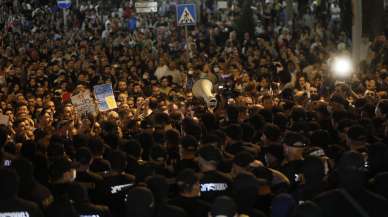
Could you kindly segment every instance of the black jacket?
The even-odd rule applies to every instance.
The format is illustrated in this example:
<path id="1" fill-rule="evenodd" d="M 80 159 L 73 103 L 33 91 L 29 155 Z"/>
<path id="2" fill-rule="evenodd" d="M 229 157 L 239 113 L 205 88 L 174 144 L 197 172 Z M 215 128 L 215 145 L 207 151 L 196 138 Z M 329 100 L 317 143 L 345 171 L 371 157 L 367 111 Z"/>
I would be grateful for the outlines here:
<path id="1" fill-rule="evenodd" d="M 72 185 L 71 183 L 60 183 L 56 184 L 53 184 L 49 187 L 53 195 L 54 199 L 53 204 L 52 202 L 46 211 L 46 217 L 78 217 L 77 213 L 73 205 L 69 195 L 70 189 Z"/>
<path id="2" fill-rule="evenodd" d="M 167 217 L 165 216 L 172 217 L 187 217 L 187 215 L 185 211 L 182 208 L 164 203 L 160 203 L 162 204 L 156 204 L 155 209 L 155 217 Z"/>
<path id="3" fill-rule="evenodd" d="M 203 201 L 198 198 L 188 198 L 180 196 L 178 196 L 168 203 L 181 208 L 185 211 L 188 216 L 189 217 L 202 217 L 207 216 L 210 209 L 210 207 L 207 203 Z"/>
<path id="4" fill-rule="evenodd" d="M 320 207 L 323 211 L 325 217 L 341 217 L 346 216 L 359 217 L 363 217 L 349 201 L 339 189 L 326 192 L 318 196 L 315 200 Z M 388 206 L 388 201 L 380 196 L 363 189 L 351 192 L 347 191 L 352 198 L 368 213 L 369 217 L 380 217 L 386 215 L 386 209 Z"/>
<path id="5" fill-rule="evenodd" d="M 81 203 L 76 203 L 75 202 L 74 207 L 79 215 L 82 216 L 92 216 L 107 217 L 111 217 L 111 214 L 108 207 L 106 206 L 95 205 L 89 202 L 85 202 Z"/>
<path id="6" fill-rule="evenodd" d="M 208 171 L 210 172 L 205 172 L 201 178 L 200 182 L 201 186 L 201 199 L 209 203 L 213 203 L 214 199 L 215 199 L 219 196 L 225 195 L 229 195 L 230 197 L 232 190 L 232 179 L 226 175 L 220 172 L 216 171 Z"/>
<path id="7" fill-rule="evenodd" d="M 18 216 L 23 216 L 22 214 L 24 214 L 24 216 L 36 217 L 43 217 L 43 215 L 37 204 L 36 204 L 16 197 L 11 199 L 5 200 L 0 200 L 0 216 L 11 216 L 9 217 Z"/>

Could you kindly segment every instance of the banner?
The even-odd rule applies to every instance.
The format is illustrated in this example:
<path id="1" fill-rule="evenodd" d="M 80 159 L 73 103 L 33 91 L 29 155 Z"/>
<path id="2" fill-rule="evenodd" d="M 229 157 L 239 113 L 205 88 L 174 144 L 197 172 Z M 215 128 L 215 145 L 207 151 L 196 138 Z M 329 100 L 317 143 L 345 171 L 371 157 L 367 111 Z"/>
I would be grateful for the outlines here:
<path id="1" fill-rule="evenodd" d="M 220 9 L 227 9 L 228 7 L 228 5 L 227 1 L 218 1 L 217 4 L 217 8 Z"/>
<path id="2" fill-rule="evenodd" d="M 141 2 L 136 2 L 135 5 L 136 13 L 156 13 L 158 10 L 158 2 L 154 1 L 152 2 L 148 2 L 145 1 Z"/>
<path id="3" fill-rule="evenodd" d="M 82 116 L 83 115 L 92 113 L 96 112 L 96 107 L 93 99 L 89 90 L 87 90 L 71 97 L 71 101 L 75 108 L 78 115 Z"/>
<path id="4" fill-rule="evenodd" d="M 101 85 L 97 85 L 93 87 L 96 98 L 98 102 L 98 107 L 100 111 L 106 111 L 111 110 L 117 108 L 117 104 L 113 93 L 112 84 L 103 84 Z"/>

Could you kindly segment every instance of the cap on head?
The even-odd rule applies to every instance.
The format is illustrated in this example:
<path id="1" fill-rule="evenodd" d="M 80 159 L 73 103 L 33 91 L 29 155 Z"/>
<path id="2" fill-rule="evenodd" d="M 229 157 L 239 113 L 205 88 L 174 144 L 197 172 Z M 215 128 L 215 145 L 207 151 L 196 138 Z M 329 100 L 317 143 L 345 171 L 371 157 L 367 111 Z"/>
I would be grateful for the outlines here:
<path id="1" fill-rule="evenodd" d="M 305 139 L 300 133 L 292 132 L 288 132 L 285 136 L 283 140 L 283 143 L 290 147 L 298 148 L 302 148 L 306 147 Z"/>
<path id="2" fill-rule="evenodd" d="M 136 187 L 128 191 L 127 198 L 127 205 L 126 216 L 131 217 L 150 217 L 153 215 L 154 205 L 154 198 L 152 193 L 148 188 L 142 187 Z"/>
<path id="3" fill-rule="evenodd" d="M 230 198 L 226 196 L 221 196 L 216 198 L 211 208 L 211 215 L 215 217 L 218 216 L 232 217 L 236 215 L 237 209 L 236 203 Z"/>
<path id="4" fill-rule="evenodd" d="M 192 151 L 196 151 L 198 146 L 198 142 L 196 138 L 194 136 L 188 135 L 183 137 L 182 136 L 181 142 L 182 148 L 185 150 Z"/>
<path id="5" fill-rule="evenodd" d="M 367 133 L 365 128 L 360 125 L 354 125 L 349 128 L 347 135 L 349 138 L 350 139 L 354 141 L 365 141 L 367 138 Z"/>
<path id="6" fill-rule="evenodd" d="M 279 138 L 281 134 L 281 130 L 280 129 L 277 125 L 273 124 L 266 124 L 266 126 L 264 128 L 264 132 L 263 132 L 267 138 L 273 141 L 275 141 Z"/>
<path id="7" fill-rule="evenodd" d="M 222 160 L 222 156 L 220 152 L 216 147 L 208 145 L 208 146 L 203 147 L 198 150 L 198 156 L 202 158 L 204 160 L 208 162 L 211 162 L 217 164 Z"/>
<path id="8" fill-rule="evenodd" d="M 235 157 L 233 162 L 237 165 L 243 167 L 247 167 L 255 160 L 254 156 L 250 153 L 246 151 L 241 151 L 243 152 L 239 152 Z"/>

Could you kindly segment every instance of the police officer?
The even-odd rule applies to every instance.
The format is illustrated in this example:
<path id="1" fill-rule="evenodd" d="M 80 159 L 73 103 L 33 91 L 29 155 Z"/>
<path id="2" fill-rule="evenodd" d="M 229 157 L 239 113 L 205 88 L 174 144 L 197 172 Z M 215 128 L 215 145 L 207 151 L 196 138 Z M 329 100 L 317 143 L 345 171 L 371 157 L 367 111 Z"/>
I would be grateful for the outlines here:
<path id="1" fill-rule="evenodd" d="M 220 152 L 216 147 L 209 145 L 210 146 L 205 146 L 199 149 L 198 154 L 198 161 L 199 167 L 203 175 L 200 180 L 201 188 L 201 199 L 202 199 L 210 203 L 212 203 L 214 199 L 218 197 L 218 196 L 227 195 L 231 192 L 232 179 L 225 174 L 222 173 L 217 170 L 217 166 L 222 160 L 222 156 Z"/>
<path id="2" fill-rule="evenodd" d="M 15 171 L 11 170 L 7 168 L 0 168 L 0 216 L 17 217 L 43 217 L 43 215 L 37 204 L 21 199 L 17 196 L 18 192 L 19 179 Z"/>
<path id="3" fill-rule="evenodd" d="M 73 205 L 79 215 L 82 216 L 105 217 L 110 217 L 111 215 L 108 207 L 106 206 L 92 204 L 89 199 L 88 193 L 86 189 L 80 184 L 76 183 L 78 184 L 73 184 L 69 190 L 70 190 L 70 196 L 74 204 L 75 205 Z"/>
<path id="4" fill-rule="evenodd" d="M 200 199 L 200 185 L 199 178 L 192 169 L 185 169 L 179 173 L 176 180 L 177 185 L 178 189 L 178 196 L 174 198 L 170 201 L 170 204 L 184 209 L 188 216 L 189 217 L 200 217 L 207 216 L 208 212 L 210 208 L 209 204 L 205 202 Z"/>
<path id="5" fill-rule="evenodd" d="M 51 217 L 74 217 L 78 216 L 71 202 L 69 195 L 69 191 L 76 177 L 76 167 L 77 165 L 73 162 L 66 158 L 61 158 L 56 160 L 51 164 L 49 169 L 50 171 L 50 189 L 54 197 L 54 201 L 50 205 L 46 211 L 46 216 Z"/>
<path id="6" fill-rule="evenodd" d="M 85 188 L 86 188 L 91 199 L 94 203 L 102 202 L 101 199 L 98 194 L 97 190 L 97 186 L 101 184 L 103 177 L 98 174 L 91 171 L 90 170 L 90 166 L 92 162 L 92 155 L 89 149 L 85 147 L 81 147 L 77 152 L 75 158 L 76 160 L 80 165 L 77 170 L 77 176 L 75 180 L 75 181 L 79 183 Z"/>
<path id="7" fill-rule="evenodd" d="M 133 186 L 135 180 L 134 176 L 129 174 L 125 173 L 125 171 L 127 164 L 126 154 L 122 151 L 116 150 L 111 153 L 109 157 L 110 162 L 112 167 L 112 171 L 104 175 L 104 179 L 102 183 L 102 191 L 104 198 L 104 204 L 108 205 L 111 211 L 113 216 L 121 216 L 125 211 L 125 203 L 126 191 Z"/>
<path id="8" fill-rule="evenodd" d="M 304 158 L 303 156 L 306 145 L 305 138 L 299 133 L 289 131 L 285 136 L 283 142 L 283 146 L 285 155 L 285 159 L 282 164 L 280 171 L 284 173 L 287 176 L 291 183 L 291 188 L 295 187 L 299 184 L 303 182 L 302 170 L 303 166 Z"/>

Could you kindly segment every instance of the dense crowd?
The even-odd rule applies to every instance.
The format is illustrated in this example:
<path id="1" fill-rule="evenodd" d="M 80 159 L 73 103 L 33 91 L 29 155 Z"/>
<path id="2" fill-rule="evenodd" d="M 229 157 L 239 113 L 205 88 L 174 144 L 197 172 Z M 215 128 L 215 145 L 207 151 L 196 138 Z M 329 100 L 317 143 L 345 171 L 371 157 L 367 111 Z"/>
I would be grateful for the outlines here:
<path id="1" fill-rule="evenodd" d="M 235 24 L 244 10 L 244 1 L 228 1 L 228 8 L 217 9 L 217 1 L 207 0 L 198 5 L 198 23 L 186 29 L 176 25 L 176 1 L 160 1 L 158 13 L 136 14 L 133 1 L 89 2 L 79 0 L 68 11 L 66 26 L 62 12 L 53 2 L 35 0 L 2 0 L 0 7 L 0 217 L 76 217 L 204 217 L 208 216 L 293 217 L 379 217 L 387 215 L 388 200 L 388 45 L 384 35 L 372 40 L 356 72 L 346 79 L 338 79 L 329 66 L 335 55 L 350 55 L 352 41 L 341 25 L 340 9 L 337 1 L 281 0 L 252 0 L 253 19 L 256 25 L 252 32 L 241 32 Z M 94 99 L 93 86 L 111 83 L 117 105 L 114 110 L 78 113 L 70 97 L 87 92 Z M 215 108 L 209 108 L 203 99 L 193 96 L 192 87 L 199 79 L 211 80 L 218 103 Z"/>

